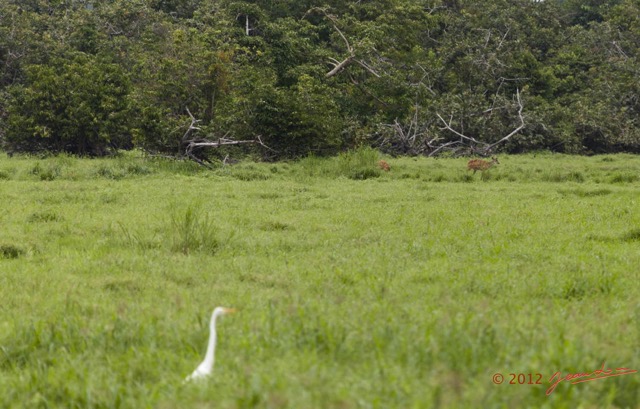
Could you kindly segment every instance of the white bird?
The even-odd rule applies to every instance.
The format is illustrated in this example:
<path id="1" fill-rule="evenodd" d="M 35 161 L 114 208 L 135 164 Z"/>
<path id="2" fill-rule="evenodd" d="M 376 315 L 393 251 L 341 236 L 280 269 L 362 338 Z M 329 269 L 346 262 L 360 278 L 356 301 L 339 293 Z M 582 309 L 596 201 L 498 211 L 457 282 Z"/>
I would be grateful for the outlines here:
<path id="1" fill-rule="evenodd" d="M 207 377 L 212 373 L 214 362 L 214 357 L 216 345 L 216 319 L 220 316 L 236 312 L 234 308 L 216 307 L 213 311 L 210 323 L 210 334 L 208 344 L 204 361 L 195 369 L 193 373 L 186 378 L 185 382 L 201 379 Z"/>

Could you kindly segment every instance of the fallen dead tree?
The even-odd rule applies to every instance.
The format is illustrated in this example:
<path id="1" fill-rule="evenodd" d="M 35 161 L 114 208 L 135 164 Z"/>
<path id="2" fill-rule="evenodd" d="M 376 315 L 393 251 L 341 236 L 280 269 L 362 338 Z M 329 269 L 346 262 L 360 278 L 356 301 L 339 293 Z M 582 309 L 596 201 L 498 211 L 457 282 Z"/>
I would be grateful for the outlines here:
<path id="1" fill-rule="evenodd" d="M 274 151 L 263 143 L 260 134 L 253 139 L 243 140 L 236 140 L 228 137 L 229 133 L 215 139 L 194 137 L 197 131 L 202 130 L 197 124 L 201 121 L 194 117 L 187 107 L 186 110 L 191 120 L 191 122 L 181 140 L 181 155 L 205 167 L 211 167 L 211 162 L 206 155 L 200 155 L 206 148 L 218 148 L 222 146 L 227 146 L 251 144 L 257 144 L 269 150 Z M 227 154 L 222 164 L 227 164 L 232 162 Z"/>
<path id="2" fill-rule="evenodd" d="M 383 124 L 377 142 L 377 146 L 391 154 L 437 156 L 446 152 L 455 156 L 467 156 L 471 155 L 490 156 L 497 146 L 508 141 L 526 127 L 523 112 L 524 107 L 518 90 L 514 98 L 514 103 L 517 109 L 518 126 L 505 136 L 494 142 L 486 142 L 472 136 L 467 135 L 463 132 L 456 129 L 453 124 L 453 114 L 446 120 L 436 111 L 436 117 L 442 126 L 438 127 L 438 132 L 434 131 L 436 122 L 420 121 L 417 106 L 414 110 L 414 115 L 407 123 L 403 124 L 396 120 L 391 124 Z M 446 132 L 455 135 L 456 139 L 446 138 Z M 496 108 L 491 108 L 481 114 L 488 115 Z"/>
<path id="3" fill-rule="evenodd" d="M 376 145 L 384 151 L 394 154 L 415 156 L 428 154 L 430 150 L 429 141 L 429 125 L 419 120 L 419 110 L 416 105 L 413 117 L 408 122 L 408 124 L 404 124 L 396 119 L 393 124 L 382 124 L 378 139 Z"/>

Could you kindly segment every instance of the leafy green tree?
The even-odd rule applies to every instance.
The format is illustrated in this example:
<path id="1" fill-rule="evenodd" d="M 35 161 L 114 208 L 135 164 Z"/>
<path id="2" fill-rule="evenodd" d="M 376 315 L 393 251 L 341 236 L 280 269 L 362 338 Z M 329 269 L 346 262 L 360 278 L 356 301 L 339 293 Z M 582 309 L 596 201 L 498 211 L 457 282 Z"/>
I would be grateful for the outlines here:
<path id="1" fill-rule="evenodd" d="M 130 138 L 127 127 L 128 117 L 127 95 L 129 91 L 129 82 L 119 66 L 107 62 L 103 62 L 84 54 L 75 54 L 66 58 L 59 58 L 46 65 L 31 65 L 25 68 L 26 78 L 25 84 L 12 86 L 9 90 L 10 97 L 8 101 L 6 143 L 10 150 L 33 152 L 43 151 L 66 152 L 84 155 L 101 155 L 113 148 L 125 148 L 130 146 Z"/>
<path id="2" fill-rule="evenodd" d="M 307 75 L 302 75 L 298 80 L 295 87 L 287 88 L 271 88 L 261 95 L 255 106 L 249 123 L 254 132 L 263 136 L 266 144 L 275 150 L 280 157 L 300 157 L 310 153 L 321 154 L 334 153 L 342 146 L 341 135 L 343 128 L 343 122 L 337 105 L 331 97 L 331 91 L 317 80 Z"/>

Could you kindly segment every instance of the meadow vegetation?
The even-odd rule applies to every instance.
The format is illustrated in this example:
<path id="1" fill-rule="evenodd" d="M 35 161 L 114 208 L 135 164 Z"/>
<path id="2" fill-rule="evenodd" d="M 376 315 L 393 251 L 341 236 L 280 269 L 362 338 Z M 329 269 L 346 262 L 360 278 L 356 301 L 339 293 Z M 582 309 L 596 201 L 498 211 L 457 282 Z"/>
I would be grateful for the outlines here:
<path id="1" fill-rule="evenodd" d="M 499 157 L 501 164 L 475 176 L 466 170 L 467 158 L 385 158 L 392 171 L 378 169 L 376 151 L 362 150 L 324 159 L 309 157 L 295 162 L 245 163 L 206 170 L 192 163 L 147 158 L 132 152 L 110 159 L 78 159 L 65 156 L 0 158 L 0 407 L 83 408 L 250 408 L 459 408 L 463 407 L 632 408 L 640 407 L 640 373 L 576 385 L 564 382 L 548 397 L 549 379 L 557 370 L 564 374 L 619 367 L 640 369 L 640 158 L 629 154 L 577 157 L 546 153 Z M 203 357 L 211 310 L 219 304 L 241 310 L 219 322 L 219 346 L 213 378 L 201 384 L 181 384 Z M 509 385 L 509 373 L 543 374 L 542 385 Z M 497 373 L 505 375 L 505 384 L 494 385 L 491 378 Z"/>

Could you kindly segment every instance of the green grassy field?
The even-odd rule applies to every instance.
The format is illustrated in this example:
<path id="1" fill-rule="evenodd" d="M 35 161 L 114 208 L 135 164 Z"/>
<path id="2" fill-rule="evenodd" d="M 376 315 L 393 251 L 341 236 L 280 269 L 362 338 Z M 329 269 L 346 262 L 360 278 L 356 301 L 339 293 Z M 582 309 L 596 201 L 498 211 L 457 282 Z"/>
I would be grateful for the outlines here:
<path id="1" fill-rule="evenodd" d="M 0 407 L 73 408 L 516 408 L 640 408 L 640 373 L 575 384 L 564 381 L 547 397 L 551 375 L 591 372 L 602 367 L 640 369 L 640 157 L 628 155 L 577 157 L 548 154 L 500 157 L 501 164 L 480 175 L 465 171 L 466 159 L 387 158 L 391 172 L 379 171 L 376 152 L 362 151 L 330 159 L 309 158 L 295 163 L 265 164 L 244 163 L 211 171 L 189 163 L 146 159 L 131 153 L 115 159 L 33 158 L 0 158 Z M 239 313 L 221 319 L 214 376 L 201 384 L 181 384 L 203 358 L 211 310 L 218 305 L 239 308 Z M 512 373 L 530 375 L 542 384 L 510 384 Z M 492 383 L 497 372 L 506 377 L 502 385 Z"/>

